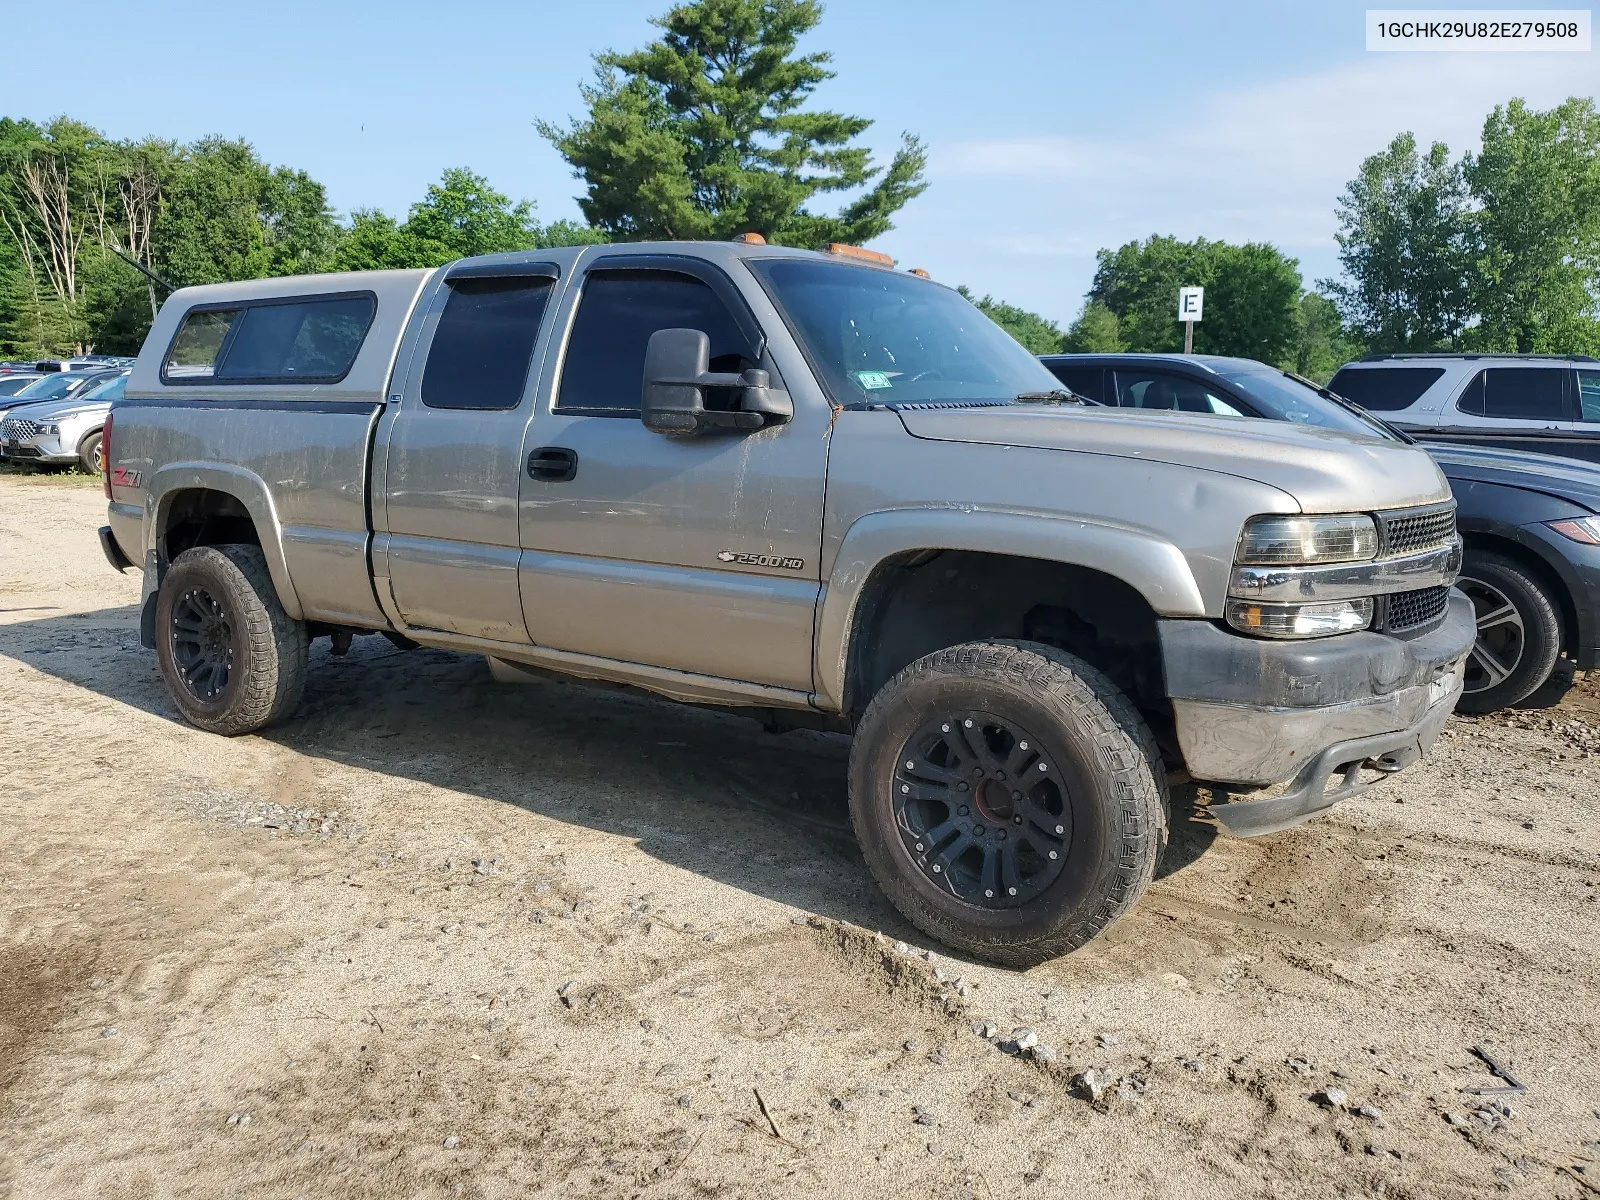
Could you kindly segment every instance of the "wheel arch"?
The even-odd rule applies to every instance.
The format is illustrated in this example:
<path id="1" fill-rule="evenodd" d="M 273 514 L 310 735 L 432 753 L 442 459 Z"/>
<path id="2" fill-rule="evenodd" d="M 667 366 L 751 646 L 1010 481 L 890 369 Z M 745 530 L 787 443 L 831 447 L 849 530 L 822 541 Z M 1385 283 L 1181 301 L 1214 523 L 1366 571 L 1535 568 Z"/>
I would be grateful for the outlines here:
<path id="1" fill-rule="evenodd" d="M 858 715 L 884 680 L 923 654 L 975 638 L 1011 637 L 1054 643 L 1103 669 L 1118 666 L 1086 641 L 1085 633 L 1104 634 L 1113 645 L 1149 645 L 1155 664 L 1155 680 L 1144 680 L 1141 699 L 1161 702 L 1156 616 L 1206 616 L 1200 591 L 1179 548 L 1140 531 L 1020 514 L 960 514 L 960 520 L 918 521 L 923 514 L 876 514 L 855 524 L 843 543 L 820 607 L 817 666 L 819 703 Z"/>
<path id="2" fill-rule="evenodd" d="M 179 463 L 166 466 L 154 473 L 148 485 L 145 551 L 155 550 L 161 572 L 173 557 L 194 545 L 212 545 L 241 542 L 259 545 L 284 612 L 295 620 L 303 619 L 303 609 L 288 570 L 279 518 L 265 482 L 251 472 L 225 464 Z"/>

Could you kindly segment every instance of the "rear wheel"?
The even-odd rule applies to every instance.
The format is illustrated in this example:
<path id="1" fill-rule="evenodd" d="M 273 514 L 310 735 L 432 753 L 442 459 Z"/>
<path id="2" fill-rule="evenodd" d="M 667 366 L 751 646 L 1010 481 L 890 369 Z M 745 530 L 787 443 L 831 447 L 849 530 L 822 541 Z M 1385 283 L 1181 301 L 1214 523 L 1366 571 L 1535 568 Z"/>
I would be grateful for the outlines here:
<path id="1" fill-rule="evenodd" d="M 1531 575 L 1520 563 L 1491 551 L 1468 551 L 1457 586 L 1474 602 L 1478 635 L 1465 667 L 1463 694 L 1456 707 L 1464 712 L 1483 713 L 1510 706 L 1526 698 L 1546 682 L 1554 668 L 1560 649 L 1560 623 L 1556 602 L 1543 583 Z"/>
<path id="2" fill-rule="evenodd" d="M 1038 643 L 974 642 L 943 650 L 915 662 L 884 686 L 863 715 L 852 752 L 850 798 L 853 823 L 870 870 L 896 907 L 919 928 L 953 947 L 1008 965 L 1026 967 L 1080 947 L 1132 907 L 1151 879 L 1167 832 L 1165 784 L 1153 738 L 1128 700 L 1098 671 L 1063 651 Z"/>
<path id="3" fill-rule="evenodd" d="M 178 708 L 189 722 L 212 733 L 235 735 L 251 732 L 289 717 L 297 707 L 303 694 L 308 644 L 306 625 L 287 616 L 278 600 L 260 548 L 249 544 L 191 548 L 175 558 L 162 583 L 157 602 L 156 643 L 159 669 Z"/>

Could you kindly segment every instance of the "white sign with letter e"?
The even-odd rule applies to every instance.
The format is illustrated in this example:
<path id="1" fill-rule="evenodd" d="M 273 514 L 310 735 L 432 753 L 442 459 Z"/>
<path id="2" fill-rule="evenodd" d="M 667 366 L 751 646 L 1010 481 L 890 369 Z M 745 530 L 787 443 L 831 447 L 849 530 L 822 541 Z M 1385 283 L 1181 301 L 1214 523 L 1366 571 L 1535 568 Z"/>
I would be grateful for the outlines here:
<path id="1" fill-rule="evenodd" d="M 1204 288 L 1199 285 L 1189 287 L 1180 287 L 1178 305 L 1179 313 L 1178 318 L 1180 322 L 1197 322 L 1202 320 Z"/>

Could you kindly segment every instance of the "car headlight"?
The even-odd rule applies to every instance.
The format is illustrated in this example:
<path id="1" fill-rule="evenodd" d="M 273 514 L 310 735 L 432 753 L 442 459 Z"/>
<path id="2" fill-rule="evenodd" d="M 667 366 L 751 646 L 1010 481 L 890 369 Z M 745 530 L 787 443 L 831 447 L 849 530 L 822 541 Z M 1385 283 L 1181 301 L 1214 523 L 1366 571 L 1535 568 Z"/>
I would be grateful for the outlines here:
<path id="1" fill-rule="evenodd" d="M 1240 538 L 1236 560 L 1239 565 L 1305 565 L 1368 561 L 1377 557 L 1378 536 L 1375 521 L 1364 513 L 1326 516 L 1276 515 L 1257 516 L 1246 522 Z"/>
<path id="2" fill-rule="evenodd" d="M 1572 540 L 1589 545 L 1600 545 L 1600 516 L 1587 516 L 1550 522 L 1548 527 Z"/>
<path id="3" fill-rule="evenodd" d="M 1314 638 L 1368 629 L 1373 617 L 1374 600 L 1363 597 L 1340 601 L 1299 604 L 1266 604 L 1243 600 L 1229 600 L 1226 609 L 1226 620 L 1234 629 L 1257 636 L 1273 638 Z"/>
<path id="4" fill-rule="evenodd" d="M 50 423 L 39 424 L 38 433 L 53 435 L 59 433 L 59 425 Z"/>

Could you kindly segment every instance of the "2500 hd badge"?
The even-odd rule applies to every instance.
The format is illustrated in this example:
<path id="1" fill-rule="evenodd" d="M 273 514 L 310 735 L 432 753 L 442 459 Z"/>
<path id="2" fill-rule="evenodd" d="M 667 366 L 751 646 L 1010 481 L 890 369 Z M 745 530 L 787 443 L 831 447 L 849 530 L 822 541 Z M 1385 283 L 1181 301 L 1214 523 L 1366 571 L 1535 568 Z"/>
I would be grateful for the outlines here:
<path id="1" fill-rule="evenodd" d="M 720 562 L 732 564 L 777 568 L 789 570 L 804 570 L 804 560 L 800 558 L 783 556 L 727 551 L 718 552 L 717 557 Z"/>

